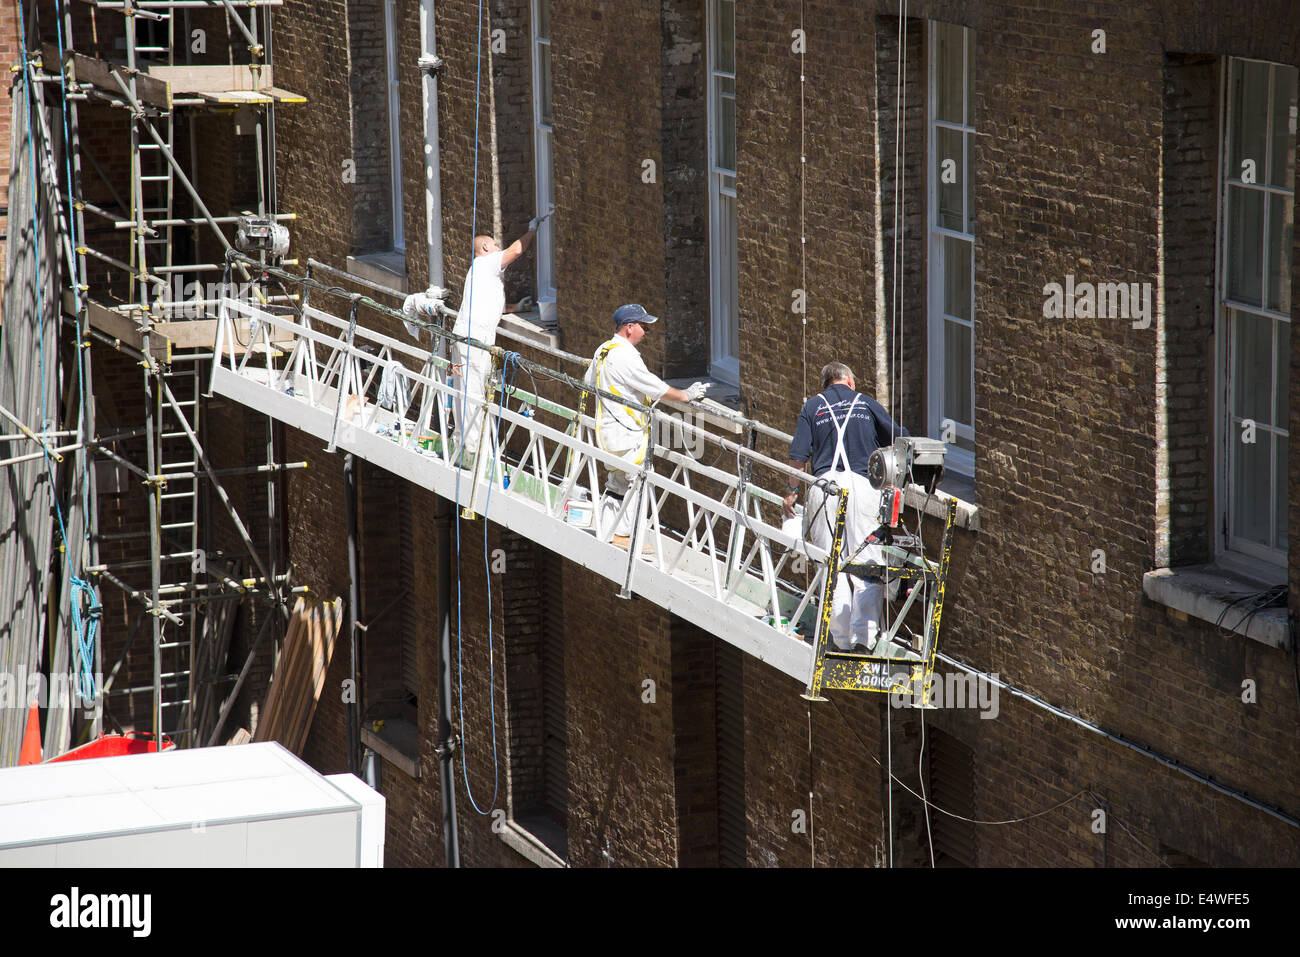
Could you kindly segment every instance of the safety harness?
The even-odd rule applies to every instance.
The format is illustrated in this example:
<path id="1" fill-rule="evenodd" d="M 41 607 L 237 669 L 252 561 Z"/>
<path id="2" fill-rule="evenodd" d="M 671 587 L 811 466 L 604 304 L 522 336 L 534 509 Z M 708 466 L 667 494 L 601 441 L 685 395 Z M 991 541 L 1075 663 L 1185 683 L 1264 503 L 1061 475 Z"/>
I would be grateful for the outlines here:
<path id="1" fill-rule="evenodd" d="M 630 433 L 640 433 L 640 441 L 635 451 L 635 457 L 629 459 L 635 466 L 643 463 L 648 446 L 648 426 L 650 419 L 649 410 L 638 411 L 627 405 L 611 405 L 609 409 L 611 418 Z M 606 375 L 606 361 L 611 351 L 620 346 L 633 347 L 625 339 L 616 336 L 604 344 L 596 354 L 593 364 L 596 389 L 624 398 L 624 394 L 610 384 Z M 598 447 L 605 451 L 615 451 L 606 447 L 603 433 L 600 426 L 606 405 L 604 398 L 598 393 L 596 397 L 596 436 Z"/>

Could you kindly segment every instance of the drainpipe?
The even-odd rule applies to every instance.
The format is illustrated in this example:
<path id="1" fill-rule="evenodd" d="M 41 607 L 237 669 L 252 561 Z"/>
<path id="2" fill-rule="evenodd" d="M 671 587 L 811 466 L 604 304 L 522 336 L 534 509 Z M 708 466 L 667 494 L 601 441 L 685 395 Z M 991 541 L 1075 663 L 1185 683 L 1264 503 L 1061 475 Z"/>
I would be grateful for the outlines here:
<path id="1" fill-rule="evenodd" d="M 429 285 L 440 288 L 444 286 L 440 181 L 438 107 L 438 76 L 443 62 L 436 52 L 435 0 L 421 0 L 420 11 L 421 54 L 418 63 L 423 74 L 422 85 L 424 149 L 426 177 L 425 201 Z"/>
<path id="2" fill-rule="evenodd" d="M 359 774 L 360 762 L 358 683 L 358 643 L 357 639 L 359 610 L 359 544 L 357 511 L 358 503 L 355 456 L 349 452 L 344 458 L 345 490 L 345 507 L 347 526 L 347 551 L 349 575 L 348 628 L 349 636 L 349 675 L 353 692 L 347 709 L 348 767 L 351 774 Z"/>
<path id="3" fill-rule="evenodd" d="M 450 868 L 459 868 L 458 831 L 455 797 L 454 754 L 456 744 L 451 721 L 450 639 L 451 571 L 451 504 L 439 496 L 434 510 L 437 541 L 437 603 L 439 620 L 438 651 L 436 666 L 438 678 L 438 738 L 436 750 L 439 760 L 442 819 L 446 866 Z M 426 181 L 425 191 L 428 282 L 431 287 L 444 288 L 437 84 L 442 62 L 436 53 L 435 0 L 420 0 L 421 56 L 424 148 Z"/>

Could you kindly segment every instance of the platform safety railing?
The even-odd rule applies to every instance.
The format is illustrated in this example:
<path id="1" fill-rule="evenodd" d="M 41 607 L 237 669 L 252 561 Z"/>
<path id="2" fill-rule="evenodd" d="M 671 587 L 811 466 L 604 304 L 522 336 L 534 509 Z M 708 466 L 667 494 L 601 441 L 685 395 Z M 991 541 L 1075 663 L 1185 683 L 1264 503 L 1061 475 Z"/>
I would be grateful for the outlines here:
<path id="1" fill-rule="evenodd" d="M 483 419 L 478 455 L 463 455 L 452 413 L 461 386 L 439 344 L 458 337 L 434 328 L 433 351 L 371 330 L 358 322 L 359 297 L 353 297 L 347 318 L 340 318 L 306 301 L 296 314 L 282 315 L 238 299 L 221 300 L 212 375 L 222 368 L 331 415 L 329 448 L 351 443 L 359 430 L 382 437 L 444 469 L 461 470 L 457 487 L 464 514 L 490 514 L 492 499 L 502 495 L 525 500 L 554 522 L 573 525 L 576 515 L 590 516 L 589 535 L 597 542 L 611 544 L 620 519 L 630 510 L 640 518 L 625 556 L 612 553 L 622 563 L 622 596 L 637 592 L 638 576 L 651 568 L 747 614 L 795 642 L 824 636 L 833 576 L 826 575 L 830 553 L 782 529 L 782 498 L 754 481 L 757 470 L 813 484 L 817 479 L 706 428 L 697 418 L 672 415 L 657 407 L 649 410 L 650 443 L 644 466 L 634 468 L 596 443 L 595 399 L 629 405 L 623 399 L 497 347 L 469 343 L 492 352 L 494 365 L 487 401 L 468 396 L 467 415 Z M 603 497 L 601 471 L 622 467 L 635 475 L 621 503 Z M 563 395 L 560 401 L 540 395 L 539 379 Z M 239 317 L 249 319 L 249 341 L 238 341 Z M 679 436 L 690 451 L 672 448 L 672 436 Z M 833 496 L 846 493 L 828 484 Z"/>

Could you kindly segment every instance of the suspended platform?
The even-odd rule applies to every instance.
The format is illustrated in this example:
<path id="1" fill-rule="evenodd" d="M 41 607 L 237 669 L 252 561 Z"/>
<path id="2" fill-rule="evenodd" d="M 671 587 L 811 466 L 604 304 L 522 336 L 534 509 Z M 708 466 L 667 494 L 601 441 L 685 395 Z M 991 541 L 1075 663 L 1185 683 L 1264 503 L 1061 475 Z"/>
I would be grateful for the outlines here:
<path id="1" fill-rule="evenodd" d="M 905 596 L 888 617 L 876 647 L 864 655 L 838 651 L 828 646 L 826 639 L 819 640 L 814 656 L 813 673 L 806 698 L 820 701 L 822 690 L 843 690 L 903 694 L 926 701 L 936 654 L 958 502 L 949 498 L 938 560 L 926 558 L 921 540 L 909 537 L 883 547 L 885 562 L 843 563 L 842 573 L 858 578 L 876 578 L 886 582 L 898 582 Z M 905 641 L 900 633 L 908 614 L 920 598 L 924 611 L 923 629 L 912 641 Z"/>
<path id="2" fill-rule="evenodd" d="M 480 453 L 462 469 L 450 412 L 457 386 L 448 384 L 448 360 L 357 324 L 357 299 L 347 320 L 314 307 L 307 295 L 298 314 L 276 315 L 241 300 L 222 299 L 210 383 L 211 390 L 348 452 L 462 506 L 463 515 L 485 517 L 618 584 L 624 597 L 641 596 L 812 687 L 814 663 L 833 661 L 832 656 L 815 657 L 813 640 L 826 644 L 821 608 L 829 604 L 828 553 L 781 529 L 781 498 L 750 479 L 758 469 L 811 482 L 814 478 L 729 439 L 655 409 L 651 435 L 704 443 L 697 457 L 657 442 L 617 514 L 608 514 L 599 507 L 602 484 L 598 469 L 623 463 L 595 445 L 588 398 L 571 379 L 572 402 L 556 403 L 513 384 L 523 359 L 493 347 L 499 390 L 488 403 Z M 629 549 L 611 542 L 617 519 L 628 508 L 639 508 L 643 517 Z M 720 455 L 737 464 L 733 472 L 702 464 Z M 951 499 L 945 541 L 949 541 L 957 502 Z M 822 676 L 821 687 L 850 687 L 836 678 Z"/>

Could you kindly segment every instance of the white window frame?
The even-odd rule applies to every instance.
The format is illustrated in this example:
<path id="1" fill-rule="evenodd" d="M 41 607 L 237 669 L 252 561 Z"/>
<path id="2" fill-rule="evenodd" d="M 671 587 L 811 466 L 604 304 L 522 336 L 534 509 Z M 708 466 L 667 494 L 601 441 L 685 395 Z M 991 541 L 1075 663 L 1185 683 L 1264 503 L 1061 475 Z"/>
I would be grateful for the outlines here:
<path id="1" fill-rule="evenodd" d="M 735 210 L 736 200 L 736 170 L 718 165 L 716 138 L 720 119 L 717 115 L 716 98 L 727 95 L 718 90 L 718 81 L 724 79 L 735 81 L 735 74 L 718 70 L 715 55 L 717 25 L 715 7 L 717 2 L 726 2 L 732 5 L 734 30 L 735 0 L 706 0 L 706 84 L 708 149 L 710 316 L 710 375 L 714 378 L 735 385 L 739 384 L 739 355 L 730 352 L 726 346 L 739 323 L 738 302 L 732 300 L 732 289 L 737 283 L 738 257 L 737 232 L 723 228 L 724 212 L 728 204 Z M 731 272 L 724 276 L 722 265 L 730 262 Z"/>
<path id="2" fill-rule="evenodd" d="M 1229 262 L 1227 209 L 1229 184 L 1236 190 L 1256 190 L 1266 194 L 1290 196 L 1294 205 L 1295 190 L 1271 185 L 1271 137 L 1255 184 L 1241 184 L 1239 169 L 1235 180 L 1229 167 L 1232 126 L 1231 68 L 1233 62 L 1262 62 L 1273 68 L 1287 65 L 1246 58 L 1224 57 L 1221 62 L 1221 115 L 1217 209 L 1216 276 L 1215 380 L 1219 383 L 1215 396 L 1215 506 L 1214 535 L 1216 560 L 1262 578 L 1275 577 L 1277 567 L 1287 568 L 1288 549 L 1277 549 L 1235 536 L 1233 527 L 1232 498 L 1233 441 L 1240 441 L 1241 419 L 1232 412 L 1234 389 L 1231 312 L 1246 313 L 1275 321 L 1272 355 L 1275 365 L 1278 334 L 1276 321 L 1292 324 L 1290 312 L 1267 308 L 1268 255 L 1266 246 L 1270 203 L 1265 199 L 1261 224 L 1261 296 L 1263 307 L 1230 299 L 1228 290 Z M 1289 429 L 1258 423 L 1256 430 L 1257 441 L 1269 441 L 1270 534 L 1276 524 L 1274 484 L 1276 448 L 1271 436 L 1280 435 L 1290 442 Z M 1271 69 L 1267 113 L 1271 125 L 1277 73 Z M 1270 394 L 1270 410 L 1276 409 L 1276 387 Z"/>
<path id="3" fill-rule="evenodd" d="M 544 46 L 549 54 L 551 47 L 549 28 L 546 36 L 541 36 L 538 30 L 542 8 L 547 8 L 549 24 L 549 0 L 531 0 L 530 15 L 531 46 L 535 215 L 543 215 L 554 207 L 553 173 L 554 167 L 553 140 L 553 124 L 544 121 L 543 99 L 550 99 L 551 88 L 546 89 L 544 98 L 542 86 L 541 50 Z M 555 217 L 553 216 L 539 226 L 535 240 L 536 258 L 536 296 L 542 321 L 554 318 L 557 290 L 555 286 Z"/>
<path id="4" fill-rule="evenodd" d="M 400 105 L 400 77 L 398 69 L 397 0 L 384 0 L 386 67 L 386 91 L 389 135 L 390 173 L 390 199 L 392 244 L 394 251 L 404 251 L 405 245 L 402 175 Z"/>
<path id="5" fill-rule="evenodd" d="M 973 31 L 959 25 L 928 21 L 927 112 L 927 155 L 930 166 L 927 178 L 927 229 L 928 233 L 927 336 L 929 344 L 927 362 L 927 428 L 931 436 L 941 437 L 945 418 L 944 397 L 945 367 L 944 342 L 944 322 L 953 321 L 971 328 L 971 362 L 969 384 L 971 399 L 971 424 L 954 423 L 956 437 L 975 442 L 975 402 L 974 361 L 976 345 L 975 330 L 975 242 L 973 209 L 966 209 L 967 197 L 973 195 L 973 189 L 962 189 L 964 220 L 968 231 L 958 231 L 938 225 L 938 165 L 936 129 L 942 128 L 962 132 L 963 138 L 962 177 L 970 176 L 975 127 L 971 124 L 937 120 L 938 68 L 937 54 L 939 27 L 961 29 L 967 41 L 963 43 L 963 119 L 970 119 L 972 91 L 966 83 L 974 44 Z M 969 322 L 944 313 L 944 240 L 947 236 L 971 243 L 970 292 L 971 315 Z M 950 444 L 945 463 L 950 470 L 974 478 L 975 452 Z"/>

